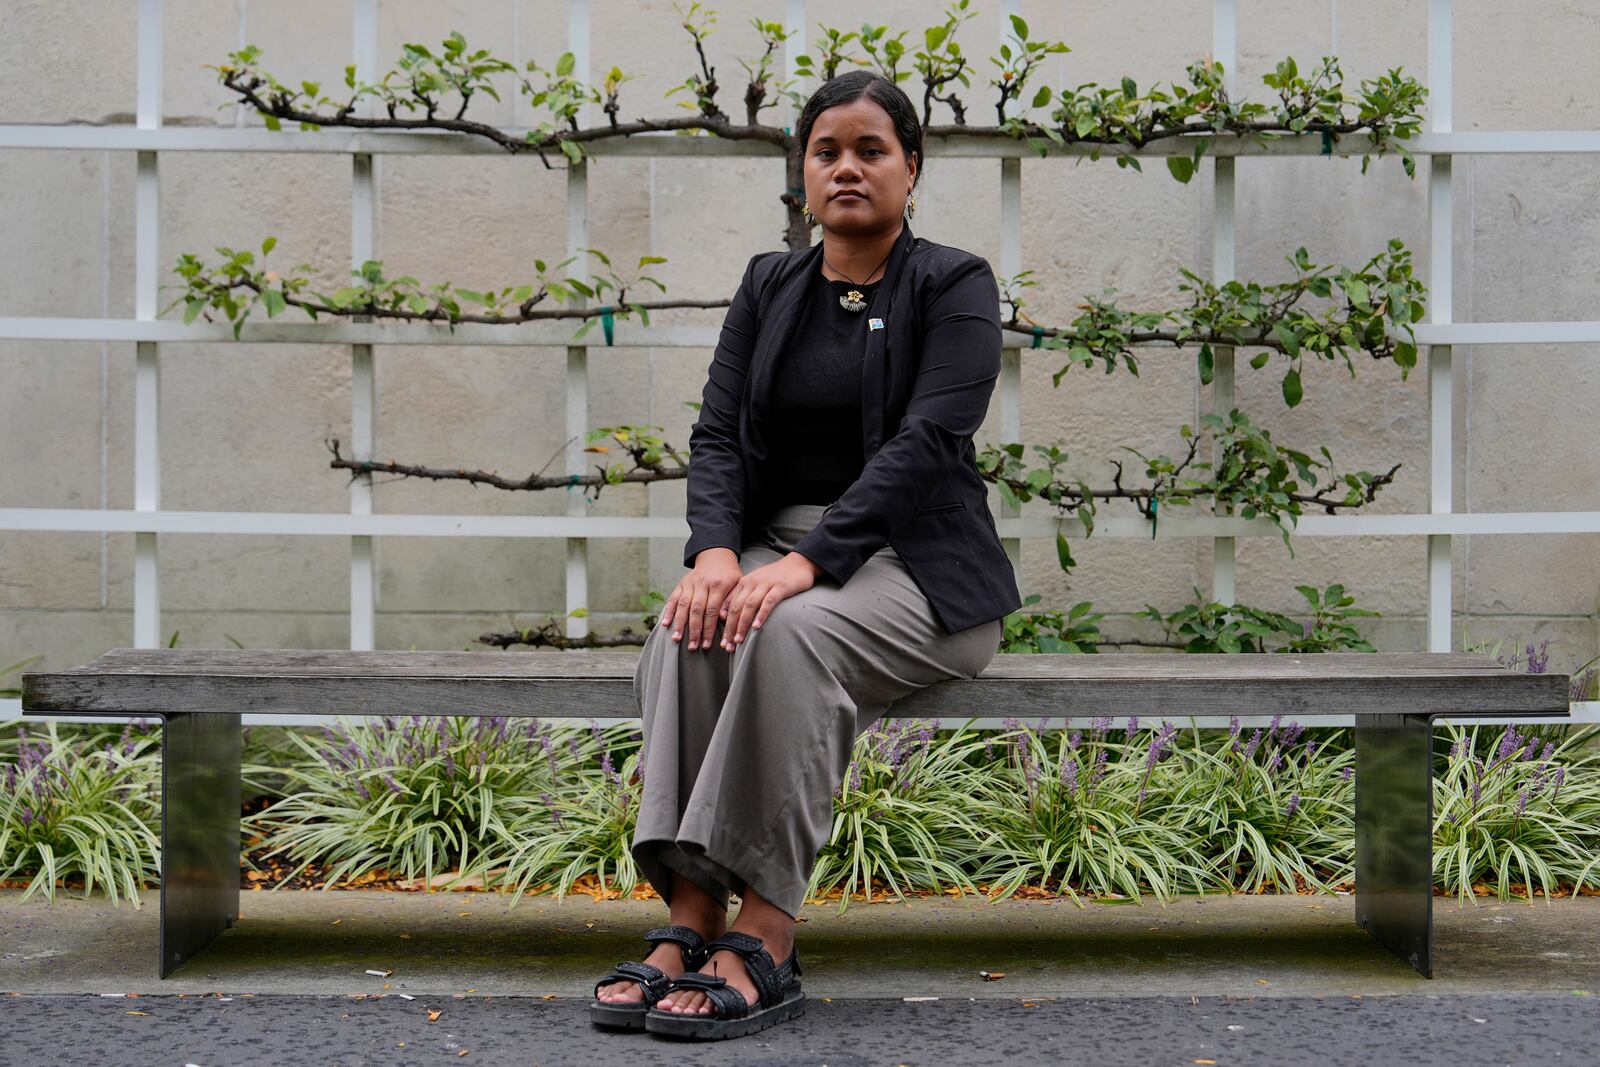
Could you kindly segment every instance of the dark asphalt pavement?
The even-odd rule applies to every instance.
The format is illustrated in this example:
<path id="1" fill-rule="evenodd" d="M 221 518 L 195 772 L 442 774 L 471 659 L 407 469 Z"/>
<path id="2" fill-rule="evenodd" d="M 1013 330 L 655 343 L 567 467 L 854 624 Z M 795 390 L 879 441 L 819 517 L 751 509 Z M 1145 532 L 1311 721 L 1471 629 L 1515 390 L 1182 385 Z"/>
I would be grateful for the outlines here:
<path id="1" fill-rule="evenodd" d="M 582 1000 L 432 996 L 358 998 L 329 996 L 170 996 L 14 995 L 0 998 L 0 1063 L 7 1067 L 46 1065 L 299 1065 L 512 1064 L 521 1065 L 658 1064 L 956 1065 L 1041 1064 L 1395 1065 L 1594 1063 L 1600 1018 L 1598 998 L 1584 995 L 1417 995 L 1352 997 L 1077 997 L 1039 1001 L 944 999 L 923 1001 L 812 998 L 806 1017 L 750 1037 L 714 1044 L 684 1043 L 645 1034 L 614 1035 L 591 1029 Z"/>

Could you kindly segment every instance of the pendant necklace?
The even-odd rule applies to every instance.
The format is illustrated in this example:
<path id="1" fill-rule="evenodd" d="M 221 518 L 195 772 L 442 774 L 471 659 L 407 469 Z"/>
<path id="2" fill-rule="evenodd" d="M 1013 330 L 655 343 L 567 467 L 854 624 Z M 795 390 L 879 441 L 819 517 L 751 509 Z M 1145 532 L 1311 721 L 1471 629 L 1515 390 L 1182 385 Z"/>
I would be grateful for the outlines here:
<path id="1" fill-rule="evenodd" d="M 845 294 L 839 297 L 839 302 L 842 307 L 851 312 L 860 312 L 868 306 L 864 294 L 856 289 L 851 289 Z M 884 264 L 890 256 L 886 256 L 884 261 L 868 275 L 870 279 Z M 855 282 L 847 277 L 843 280 L 849 281 L 855 285 L 863 285 L 867 282 Z M 842 273 L 828 264 L 824 254 L 823 259 L 825 264 L 838 273 Z M 894 253 L 892 247 L 890 254 Z"/>

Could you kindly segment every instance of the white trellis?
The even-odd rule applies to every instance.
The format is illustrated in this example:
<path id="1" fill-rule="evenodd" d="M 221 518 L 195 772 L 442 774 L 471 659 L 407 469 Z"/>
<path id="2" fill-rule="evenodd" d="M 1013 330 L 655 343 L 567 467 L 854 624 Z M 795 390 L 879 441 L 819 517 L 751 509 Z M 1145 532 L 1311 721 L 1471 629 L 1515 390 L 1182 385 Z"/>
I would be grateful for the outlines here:
<path id="1" fill-rule="evenodd" d="M 276 133 L 262 129 L 163 127 L 161 110 L 162 0 L 139 0 L 136 123 L 130 126 L 0 124 L 0 148 L 135 151 L 135 317 L 131 319 L 0 317 L 0 339 L 134 342 L 137 362 L 134 396 L 134 509 L 0 508 L 0 530 L 134 533 L 134 645 L 154 648 L 162 642 L 157 538 L 162 534 L 284 534 L 348 538 L 350 545 L 350 647 L 374 648 L 376 597 L 373 537 L 560 537 L 566 539 L 566 610 L 588 605 L 588 540 L 597 537 L 685 538 L 688 524 L 679 516 L 607 517 L 588 515 L 582 498 L 571 496 L 565 516 L 510 516 L 373 514 L 370 478 L 353 481 L 348 514 L 168 511 L 160 505 L 159 346 L 165 342 L 230 342 L 232 325 L 157 320 L 159 165 L 161 152 L 301 152 L 347 154 L 352 162 L 352 264 L 374 258 L 374 154 L 503 154 L 503 149 L 466 136 L 328 129 L 312 133 Z M 1451 648 L 1451 538 L 1466 535 L 1600 533 L 1600 511 L 1459 513 L 1452 511 L 1452 353 L 1455 345 L 1600 343 L 1600 321 L 1454 323 L 1452 305 L 1452 158 L 1459 154 L 1600 154 L 1600 131 L 1456 133 L 1452 129 L 1452 1 L 1430 0 L 1428 22 L 1429 127 L 1407 146 L 1429 160 L 1429 317 L 1415 332 L 1427 355 L 1430 431 L 1428 512 L 1396 515 L 1306 515 L 1297 524 L 1295 537 L 1424 536 L 1428 563 L 1428 650 Z M 349 344 L 352 370 L 351 451 L 359 459 L 373 455 L 376 389 L 372 346 L 438 343 L 444 327 L 364 320 L 344 323 L 250 323 L 251 343 Z M 505 325 L 461 324 L 449 336 L 449 344 L 566 348 L 567 473 L 584 472 L 583 433 L 589 428 L 587 346 L 572 344 L 570 323 Z M 1214 170 L 1212 277 L 1229 280 L 1234 270 L 1234 171 L 1237 157 L 1318 155 L 1318 138 L 1298 138 L 1265 145 L 1214 143 L 1209 152 Z M 1015 275 L 1022 265 L 1021 160 L 1032 151 L 1022 143 L 957 142 L 928 144 L 928 155 L 997 158 L 1000 172 L 1000 275 Z M 1163 518 L 1162 536 L 1210 538 L 1213 542 L 1212 595 L 1225 603 L 1233 600 L 1235 538 L 1279 535 L 1271 521 L 1210 515 Z M 771 144 L 705 138 L 637 135 L 589 145 L 596 156 L 772 156 Z M 1021 440 L 1021 353 L 1031 336 L 1008 331 L 997 395 L 1000 430 L 1006 440 Z M 611 344 L 617 347 L 715 347 L 717 327 L 646 327 L 619 321 Z M 1081 530 L 1075 519 L 1029 518 L 1002 502 L 996 524 L 1015 567 L 1023 539 Z M 377 78 L 377 1 L 353 0 L 353 60 L 362 81 Z M 582 162 L 567 169 L 568 255 L 588 244 L 588 166 Z M 1236 0 L 1214 0 L 1213 56 L 1224 64 L 1231 93 L 1236 53 Z M 569 41 L 577 77 L 587 81 L 590 64 L 590 3 L 569 0 Z M 786 0 L 785 76 L 795 78 L 808 27 L 805 0 Z M 1233 349 L 1218 348 L 1212 389 L 1213 411 L 1231 408 L 1234 385 Z M 1097 521 L 1098 537 L 1151 537 L 1148 520 L 1123 517 Z M 1600 721 L 1600 700 L 1574 706 L 1574 721 Z M 1168 139 L 1144 155 L 1186 154 L 1188 147 Z M 1332 151 L 1359 155 L 1364 138 L 1344 138 Z M 322 721 L 317 719 L 246 715 L 246 723 Z M 0 722 L 21 716 L 17 700 L 0 702 Z M 567 618 L 569 636 L 587 634 L 586 618 Z M 1021 5 L 1003 0 L 1002 34 Z M 1225 725 L 1221 718 L 1183 716 L 1183 723 Z M 1052 149 L 1053 155 L 1081 156 L 1088 148 Z M 1347 716 L 1326 718 L 1326 725 L 1350 725 Z"/>

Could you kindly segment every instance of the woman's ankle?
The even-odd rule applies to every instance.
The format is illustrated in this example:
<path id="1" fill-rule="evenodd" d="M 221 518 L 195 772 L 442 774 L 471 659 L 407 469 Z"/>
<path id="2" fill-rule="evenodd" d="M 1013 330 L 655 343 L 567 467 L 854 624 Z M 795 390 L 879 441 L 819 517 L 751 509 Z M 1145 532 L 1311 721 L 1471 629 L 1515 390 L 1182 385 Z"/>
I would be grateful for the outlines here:
<path id="1" fill-rule="evenodd" d="M 713 897 L 680 874 L 673 873 L 673 895 L 669 910 L 671 924 L 689 927 L 708 940 L 721 935 L 727 928 L 727 909 Z"/>

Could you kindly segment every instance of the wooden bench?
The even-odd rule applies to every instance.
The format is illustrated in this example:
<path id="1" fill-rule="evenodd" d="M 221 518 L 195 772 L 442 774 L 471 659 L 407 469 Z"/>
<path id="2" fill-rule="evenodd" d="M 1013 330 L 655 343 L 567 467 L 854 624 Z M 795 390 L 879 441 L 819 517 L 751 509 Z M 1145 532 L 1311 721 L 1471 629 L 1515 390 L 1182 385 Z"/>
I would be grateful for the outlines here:
<path id="1" fill-rule="evenodd" d="M 239 908 L 241 714 L 498 715 L 571 718 L 637 717 L 632 685 L 636 652 L 549 653 L 253 650 L 115 649 L 80 668 L 23 675 L 22 712 L 35 716 L 143 716 L 164 722 L 159 972 L 163 979 L 233 923 Z M 1516 673 L 1487 656 L 1454 653 L 1211 655 L 1174 653 L 1102 655 L 1000 654 L 978 678 L 937 683 L 894 705 L 890 716 L 1168 716 L 1280 713 L 1298 720 L 1345 713 L 1355 716 L 1356 922 L 1427 978 L 1433 974 L 1431 721 L 1435 716 L 1560 717 L 1570 715 L 1566 675 Z"/>

